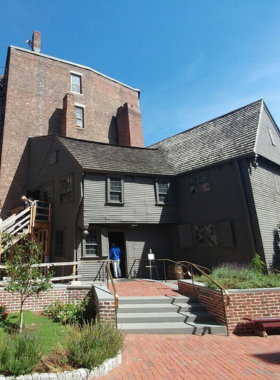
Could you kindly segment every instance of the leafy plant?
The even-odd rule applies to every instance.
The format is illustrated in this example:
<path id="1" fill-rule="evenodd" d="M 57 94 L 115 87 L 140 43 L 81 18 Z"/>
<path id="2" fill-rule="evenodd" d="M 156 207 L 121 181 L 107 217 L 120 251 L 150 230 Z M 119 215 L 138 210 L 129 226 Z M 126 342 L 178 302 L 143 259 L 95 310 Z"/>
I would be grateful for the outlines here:
<path id="1" fill-rule="evenodd" d="M 74 304 L 72 303 L 63 303 L 60 301 L 56 301 L 50 304 L 45 308 L 44 313 L 46 315 L 54 321 L 59 322 L 63 324 L 78 324 L 76 323 L 82 324 L 84 320 L 88 322 L 93 319 L 94 319 L 95 313 L 94 307 L 90 303 L 89 298 L 85 298 L 82 302 Z"/>
<path id="2" fill-rule="evenodd" d="M 0 321 L 5 321 L 8 316 L 8 312 L 6 310 L 6 306 L 4 304 L 0 304 Z"/>
<path id="3" fill-rule="evenodd" d="M 0 336 L 0 371 L 2 374 L 16 376 L 27 374 L 31 372 L 36 366 L 39 362 L 42 356 L 40 348 L 40 342 L 37 335 L 31 332 L 25 332 L 21 334 L 14 334 L 7 336 Z"/>
<path id="4" fill-rule="evenodd" d="M 253 270 L 254 270 L 259 273 L 263 273 L 262 272 L 265 266 L 265 263 L 261 260 L 259 255 L 256 252 L 255 255 L 253 259 L 252 259 L 250 264 Z"/>
<path id="5" fill-rule="evenodd" d="M 67 357 L 68 362 L 74 367 L 81 367 L 91 369 L 103 363 L 106 359 L 115 357 L 123 348 L 124 338 L 124 334 L 111 323 L 97 323 L 84 324 L 83 326 L 74 325 L 69 327 L 69 337 L 66 343 Z"/>
<path id="6" fill-rule="evenodd" d="M 6 270 L 8 278 L 5 290 L 12 293 L 20 293 L 20 333 L 22 333 L 23 321 L 23 305 L 27 298 L 35 295 L 39 296 L 40 292 L 45 291 L 51 287 L 51 283 L 52 271 L 46 276 L 39 267 L 40 262 L 41 264 L 40 255 L 43 247 L 34 240 L 28 240 L 27 236 L 23 234 L 21 241 L 23 243 L 13 244 L 13 237 L 9 235 L 5 234 L 4 242 L 8 246 L 7 253 L 9 258 L 5 259 Z"/>

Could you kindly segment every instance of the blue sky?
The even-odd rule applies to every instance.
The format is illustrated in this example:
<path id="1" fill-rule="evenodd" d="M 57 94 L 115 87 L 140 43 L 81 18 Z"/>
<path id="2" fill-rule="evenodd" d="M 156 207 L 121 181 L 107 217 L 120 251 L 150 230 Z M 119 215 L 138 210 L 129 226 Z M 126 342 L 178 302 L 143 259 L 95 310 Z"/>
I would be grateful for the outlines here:
<path id="1" fill-rule="evenodd" d="M 0 66 L 4 66 L 8 44 L 28 48 L 24 41 L 31 38 L 34 29 L 42 32 L 42 53 L 88 66 L 133 87 L 141 90 L 140 104 L 142 116 L 145 144 L 146 146 L 257 100 L 263 97 L 278 126 L 280 119 L 280 22 L 280 0 L 99 0 L 0 0 L 1 17 L 0 32 Z"/>

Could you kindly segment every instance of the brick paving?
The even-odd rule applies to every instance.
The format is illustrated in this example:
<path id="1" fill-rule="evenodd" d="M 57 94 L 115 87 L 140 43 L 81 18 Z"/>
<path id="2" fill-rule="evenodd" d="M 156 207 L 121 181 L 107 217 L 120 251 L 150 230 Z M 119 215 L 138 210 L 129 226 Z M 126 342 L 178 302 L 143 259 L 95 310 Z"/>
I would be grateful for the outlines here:
<path id="1" fill-rule="evenodd" d="M 169 286 L 157 281 L 141 280 L 137 279 L 135 280 L 115 280 L 116 288 L 119 296 L 166 296 L 164 295 L 171 296 L 181 296 L 177 289 L 174 289 Z M 113 286 L 109 285 L 110 290 L 112 293 L 112 287 Z"/>
<path id="2" fill-rule="evenodd" d="M 232 379 L 280 379 L 280 337 L 276 335 L 270 335 L 266 338 L 254 336 L 238 336 L 232 335 L 228 336 L 208 335 L 201 336 L 189 335 L 139 335 L 127 334 L 125 340 L 125 348 L 123 352 L 122 364 L 107 375 L 99 378 L 103 380 L 117 380 L 122 379 L 127 380 L 158 379 L 162 380 L 175 379 L 223 380 Z M 143 295 L 163 295 L 164 291 L 168 295 L 177 294 L 174 290 L 166 288 L 164 284 L 147 282 L 140 280 L 134 280 L 133 283 L 121 282 L 116 284 L 120 296 L 136 295 L 137 290 Z"/>

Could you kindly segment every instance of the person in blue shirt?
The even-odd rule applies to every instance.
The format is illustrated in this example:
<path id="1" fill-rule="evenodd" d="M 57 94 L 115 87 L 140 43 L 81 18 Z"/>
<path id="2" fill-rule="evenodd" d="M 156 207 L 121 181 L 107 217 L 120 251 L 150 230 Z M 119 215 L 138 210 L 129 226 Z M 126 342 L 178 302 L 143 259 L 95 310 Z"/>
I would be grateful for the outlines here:
<path id="1" fill-rule="evenodd" d="M 112 262 L 114 273 L 114 278 L 121 277 L 121 270 L 120 266 L 121 254 L 121 249 L 114 243 L 112 243 L 112 245 L 110 249 L 109 257 Z"/>

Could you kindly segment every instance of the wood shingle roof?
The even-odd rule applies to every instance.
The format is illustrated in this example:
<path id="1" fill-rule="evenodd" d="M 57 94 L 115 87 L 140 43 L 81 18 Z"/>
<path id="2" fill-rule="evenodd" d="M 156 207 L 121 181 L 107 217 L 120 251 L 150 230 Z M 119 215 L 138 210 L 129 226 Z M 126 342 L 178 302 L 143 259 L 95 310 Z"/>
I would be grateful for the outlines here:
<path id="1" fill-rule="evenodd" d="M 169 164 L 176 174 L 198 169 L 207 166 L 227 160 L 252 154 L 254 154 L 260 116 L 264 101 L 260 100 L 229 113 L 159 142 L 148 147 L 150 149 L 156 148 L 162 151 Z"/>
<path id="2" fill-rule="evenodd" d="M 84 170 L 103 171 L 110 172 L 129 173 L 153 175 L 174 175 L 173 171 L 168 164 L 164 157 L 163 153 L 159 150 L 152 150 L 143 148 L 127 147 L 75 139 L 56 136 L 56 138 L 68 151 L 80 165 Z"/>

